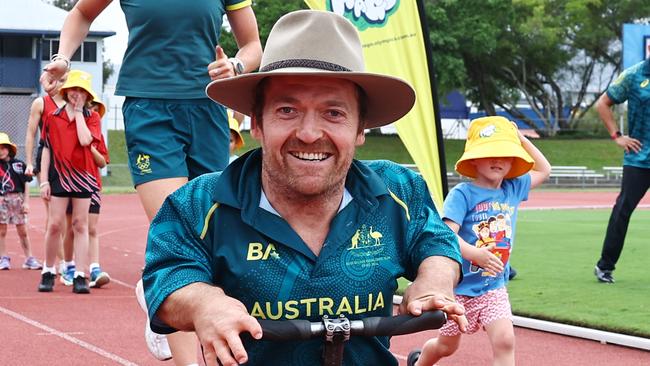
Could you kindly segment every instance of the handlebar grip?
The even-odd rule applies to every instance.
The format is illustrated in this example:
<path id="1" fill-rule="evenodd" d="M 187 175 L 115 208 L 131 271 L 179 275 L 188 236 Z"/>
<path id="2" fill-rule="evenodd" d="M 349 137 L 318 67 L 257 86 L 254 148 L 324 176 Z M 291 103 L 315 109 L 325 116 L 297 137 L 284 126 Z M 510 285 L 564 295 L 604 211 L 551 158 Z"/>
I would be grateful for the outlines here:
<path id="1" fill-rule="evenodd" d="M 434 311 L 425 311 L 419 316 L 405 315 L 407 314 L 390 317 L 373 317 L 362 319 L 363 325 L 363 331 L 359 334 L 367 337 L 380 336 L 392 336 L 420 332 L 420 331 L 437 329 L 443 326 L 447 320 L 446 314 L 439 309 Z"/>
<path id="2" fill-rule="evenodd" d="M 308 340 L 315 336 L 311 327 L 312 323 L 307 320 L 298 320 L 300 319 L 279 321 L 267 320 L 261 320 L 257 319 L 262 328 L 263 332 L 262 340 L 276 341 L 299 340 Z"/>

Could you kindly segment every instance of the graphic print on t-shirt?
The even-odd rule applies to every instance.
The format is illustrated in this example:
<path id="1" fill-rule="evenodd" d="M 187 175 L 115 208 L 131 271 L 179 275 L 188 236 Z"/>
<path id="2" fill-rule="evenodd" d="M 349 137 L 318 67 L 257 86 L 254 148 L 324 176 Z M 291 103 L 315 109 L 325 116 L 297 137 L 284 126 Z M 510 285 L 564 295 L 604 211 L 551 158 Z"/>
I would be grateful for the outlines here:
<path id="1" fill-rule="evenodd" d="M 511 247 L 512 229 L 512 225 L 511 217 L 515 209 L 508 204 L 509 203 L 493 202 L 484 202 L 480 203 L 473 208 L 472 218 L 475 223 L 471 228 L 477 237 L 473 244 L 478 248 L 486 247 L 500 259 L 505 266 L 509 258 Z M 482 276 L 496 277 L 496 274 L 483 269 L 474 263 L 471 262 L 470 271 L 475 273 L 481 271 Z"/>

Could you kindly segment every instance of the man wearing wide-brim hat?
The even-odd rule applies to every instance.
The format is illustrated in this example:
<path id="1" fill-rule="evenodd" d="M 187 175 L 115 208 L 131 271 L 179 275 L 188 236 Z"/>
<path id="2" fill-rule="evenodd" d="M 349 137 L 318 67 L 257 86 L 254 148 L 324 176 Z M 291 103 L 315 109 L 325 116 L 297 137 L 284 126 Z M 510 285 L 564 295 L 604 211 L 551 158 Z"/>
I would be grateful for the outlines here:
<path id="1" fill-rule="evenodd" d="M 392 298 L 399 276 L 415 281 L 405 294 L 401 310 L 418 316 L 423 310 L 442 309 L 454 320 L 465 326 L 464 309 L 448 299 L 460 277 L 460 254 L 457 239 L 440 219 L 422 177 L 389 161 L 361 162 L 353 159 L 356 147 L 364 142 L 364 128 L 380 127 L 403 117 L 416 101 L 414 91 L 404 80 L 365 72 L 361 44 L 356 29 L 347 19 L 329 12 L 299 11 L 282 16 L 270 32 L 259 72 L 213 82 L 206 87 L 209 98 L 251 116 L 251 134 L 262 146 L 236 159 L 225 171 L 199 177 L 170 196 L 151 225 L 143 279 L 153 331 L 194 330 L 200 339 L 208 365 L 246 363 L 254 365 L 312 365 L 320 363 L 322 341 L 268 342 L 239 336 L 244 332 L 259 340 L 263 333 L 257 319 L 305 319 L 314 321 L 343 314 L 352 319 L 392 315 Z M 344 356 L 345 365 L 398 365 L 388 348 L 388 337 L 350 337 Z"/>

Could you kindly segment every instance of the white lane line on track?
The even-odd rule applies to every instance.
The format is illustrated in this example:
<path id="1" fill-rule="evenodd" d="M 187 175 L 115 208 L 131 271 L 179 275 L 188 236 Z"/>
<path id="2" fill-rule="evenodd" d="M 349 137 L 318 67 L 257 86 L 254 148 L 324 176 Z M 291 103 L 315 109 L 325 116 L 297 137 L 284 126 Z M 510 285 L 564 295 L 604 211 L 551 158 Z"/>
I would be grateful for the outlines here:
<path id="1" fill-rule="evenodd" d="M 134 285 L 132 285 L 116 279 L 115 278 L 111 278 L 111 283 L 115 283 L 120 285 L 131 289 L 135 289 L 137 287 Z"/>
<path id="2" fill-rule="evenodd" d="M 52 328 L 46 325 L 0 306 L 0 312 L 1 312 L 13 318 L 38 328 L 49 334 L 59 337 L 67 341 L 99 355 L 124 366 L 138 366 L 137 364 L 116 355 L 84 341 Z"/>

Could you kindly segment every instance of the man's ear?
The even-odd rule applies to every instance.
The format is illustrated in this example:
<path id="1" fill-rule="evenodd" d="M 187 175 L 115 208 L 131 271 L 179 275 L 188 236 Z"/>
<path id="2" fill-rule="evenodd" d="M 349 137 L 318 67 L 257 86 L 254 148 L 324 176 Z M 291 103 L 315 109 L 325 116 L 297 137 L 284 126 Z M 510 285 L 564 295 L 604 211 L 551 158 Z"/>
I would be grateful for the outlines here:
<path id="1" fill-rule="evenodd" d="M 251 117 L 251 124 L 250 133 L 253 138 L 259 141 L 261 141 L 261 129 L 258 123 L 256 116 L 253 114 Z"/>
<path id="2" fill-rule="evenodd" d="M 364 144 L 365 142 L 365 131 L 362 130 L 357 136 L 355 142 L 355 146 L 360 146 Z"/>

